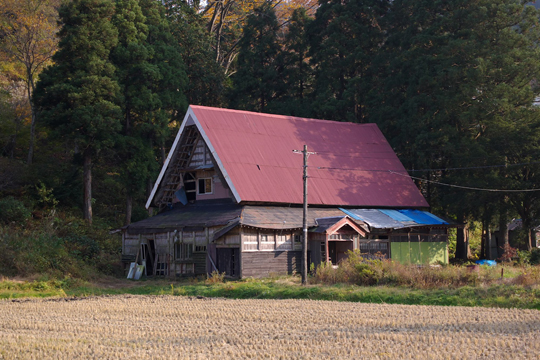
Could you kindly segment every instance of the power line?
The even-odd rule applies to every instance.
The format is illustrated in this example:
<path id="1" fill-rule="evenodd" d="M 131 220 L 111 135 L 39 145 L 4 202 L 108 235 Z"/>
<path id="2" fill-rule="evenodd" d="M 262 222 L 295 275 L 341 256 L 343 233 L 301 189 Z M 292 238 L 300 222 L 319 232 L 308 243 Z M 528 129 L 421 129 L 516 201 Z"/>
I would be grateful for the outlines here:
<path id="1" fill-rule="evenodd" d="M 510 167 L 530 165 L 536 164 L 540 164 L 540 160 L 535 162 L 521 163 L 512 164 L 490 165 L 483 166 L 465 167 L 446 168 L 424 169 L 407 169 L 404 171 L 411 172 L 416 172 L 439 171 L 466 170 L 493 168 Z M 323 167 L 317 167 L 317 169 L 330 170 L 358 171 L 369 172 L 386 172 L 391 170 L 362 169 L 352 168 Z"/>
<path id="2" fill-rule="evenodd" d="M 493 168 L 509 167 L 520 166 L 538 164 L 540 164 L 540 161 L 534 161 L 536 162 L 520 163 L 511 164 L 489 165 L 482 166 L 466 167 L 445 168 L 433 169 L 414 169 L 406 170 L 409 172 L 415 172 L 434 171 L 438 171 L 459 170 L 480 169 Z"/>
<path id="3" fill-rule="evenodd" d="M 388 172 L 394 174 L 401 176 L 408 177 L 417 180 L 424 181 L 439 185 L 457 188 L 469 190 L 483 191 L 494 192 L 533 192 L 540 191 L 540 189 L 529 189 L 515 190 L 493 189 L 482 188 L 465 186 L 450 184 L 440 182 L 426 179 L 403 174 L 389 170 Z"/>

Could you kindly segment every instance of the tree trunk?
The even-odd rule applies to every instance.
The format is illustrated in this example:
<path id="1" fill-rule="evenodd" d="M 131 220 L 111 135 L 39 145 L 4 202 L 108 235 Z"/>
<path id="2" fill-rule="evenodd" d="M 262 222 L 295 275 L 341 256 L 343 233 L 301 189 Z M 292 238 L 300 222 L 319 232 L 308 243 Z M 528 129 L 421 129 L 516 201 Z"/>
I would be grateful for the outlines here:
<path id="1" fill-rule="evenodd" d="M 467 256 L 466 258 L 468 259 L 472 257 L 471 249 L 470 248 L 469 244 L 470 236 L 469 238 L 470 233 L 469 231 L 468 224 L 465 228 L 465 232 L 466 236 L 465 241 L 465 248 Z"/>
<path id="2" fill-rule="evenodd" d="M 163 141 L 162 142 L 161 147 L 161 151 L 162 165 L 164 165 L 166 160 L 165 145 Z"/>
<path id="3" fill-rule="evenodd" d="M 128 225 L 131 223 L 132 211 L 132 197 L 130 193 L 128 192 L 127 191 L 126 198 L 126 211 L 124 225 Z"/>
<path id="4" fill-rule="evenodd" d="M 86 152 L 84 156 L 84 169 L 83 173 L 84 193 L 84 203 L 83 208 L 84 218 L 91 226 L 92 222 L 92 189 L 91 191 L 92 177 L 91 171 L 92 165 L 92 159 L 90 153 Z"/>
<path id="5" fill-rule="evenodd" d="M 527 250 L 530 251 L 532 250 L 532 238 L 531 234 L 532 226 L 532 220 L 526 217 L 523 217 L 522 220 L 522 228 L 525 232 L 526 230 L 527 237 L 526 241 L 527 245 Z"/>
<path id="6" fill-rule="evenodd" d="M 34 89 L 33 78 L 30 69 L 27 70 L 28 73 L 27 84 L 27 92 L 28 100 L 30 104 L 31 112 L 31 121 L 30 136 L 29 149 L 27 159 L 27 164 L 32 164 L 33 160 L 34 146 L 35 140 L 36 114 L 36 110 L 34 105 L 32 96 Z"/>
<path id="7" fill-rule="evenodd" d="M 508 212 L 506 208 L 501 208 L 499 218 L 499 232 L 497 240 L 497 244 L 498 256 L 499 258 L 503 255 L 505 247 L 509 243 L 508 230 Z"/>
<path id="8" fill-rule="evenodd" d="M 481 259 L 485 259 L 486 247 L 485 245 L 486 241 L 486 231 L 485 220 L 483 220 L 482 223 L 481 240 L 480 253 L 479 258 Z"/>
<path id="9" fill-rule="evenodd" d="M 490 225 L 488 222 L 486 225 L 486 235 L 485 239 L 486 253 L 486 258 L 490 260 L 493 260 L 492 247 L 491 240 L 492 242 L 491 236 L 491 232 Z"/>
<path id="10" fill-rule="evenodd" d="M 461 226 L 456 229 L 457 232 L 456 237 L 456 249 L 455 258 L 457 259 L 468 260 L 468 255 L 466 237 L 466 233 L 464 217 L 461 213 L 457 218 L 457 222 Z"/>

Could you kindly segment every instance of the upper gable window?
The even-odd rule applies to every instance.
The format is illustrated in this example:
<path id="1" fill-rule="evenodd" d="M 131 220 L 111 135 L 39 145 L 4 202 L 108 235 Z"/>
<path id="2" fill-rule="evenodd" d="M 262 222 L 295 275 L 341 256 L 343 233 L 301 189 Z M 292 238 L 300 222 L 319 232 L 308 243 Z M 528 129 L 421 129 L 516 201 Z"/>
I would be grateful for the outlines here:
<path id="1" fill-rule="evenodd" d="M 212 178 L 201 178 L 199 179 L 198 180 L 198 194 L 211 194 L 213 193 L 213 189 Z"/>

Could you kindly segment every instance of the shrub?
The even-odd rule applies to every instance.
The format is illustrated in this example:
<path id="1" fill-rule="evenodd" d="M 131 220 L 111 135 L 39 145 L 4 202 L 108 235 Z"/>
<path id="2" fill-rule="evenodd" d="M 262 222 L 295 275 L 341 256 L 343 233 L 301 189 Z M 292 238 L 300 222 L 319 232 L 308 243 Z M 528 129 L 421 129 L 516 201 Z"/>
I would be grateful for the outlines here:
<path id="1" fill-rule="evenodd" d="M 21 223 L 25 222 L 26 220 L 30 218 L 31 214 L 30 210 L 28 210 L 22 202 L 10 196 L 0 200 L 0 222 L 7 224 L 12 222 Z"/>
<path id="2" fill-rule="evenodd" d="M 217 271 L 213 271 L 208 277 L 205 281 L 206 284 L 210 284 L 223 283 L 225 275 L 225 273 L 220 273 Z"/>
<path id="3" fill-rule="evenodd" d="M 366 286 L 378 284 L 383 285 L 392 285 L 409 287 L 419 289 L 444 288 L 456 288 L 466 286 L 488 285 L 500 281 L 500 269 L 482 266 L 467 267 L 461 266 L 425 265 L 413 265 L 396 262 L 390 260 L 368 259 L 358 252 L 348 252 L 348 258 L 344 260 L 336 267 L 329 263 L 322 263 L 316 268 L 313 279 L 317 282 L 327 284 L 346 283 Z M 529 267 L 517 272 L 516 276 L 523 275 L 516 281 L 520 284 L 540 284 L 540 267 Z"/>
<path id="4" fill-rule="evenodd" d="M 498 260 L 505 262 L 511 261 L 511 260 L 517 256 L 517 249 L 512 247 L 507 243 L 506 243 L 503 248 L 503 253 L 500 259 Z"/>
<path id="5" fill-rule="evenodd" d="M 529 261 L 531 265 L 536 265 L 540 264 L 540 248 L 535 248 L 531 250 L 530 255 Z"/>
<path id="6" fill-rule="evenodd" d="M 98 243 L 93 239 L 85 235 L 77 235 L 71 235 L 63 238 L 66 246 L 70 251 L 71 254 L 82 260 L 87 262 L 96 258 L 100 253 L 101 249 Z"/>
<path id="7" fill-rule="evenodd" d="M 357 250 L 347 252 L 348 258 L 340 262 L 339 266 L 335 267 L 329 262 L 327 263 L 321 263 L 316 269 L 314 275 L 314 279 L 318 282 L 329 284 L 342 283 L 347 283 L 361 285 L 373 285 L 379 282 L 383 275 L 382 266 L 382 261 L 377 259 L 370 259 L 366 258 Z"/>
<path id="8" fill-rule="evenodd" d="M 530 262 L 531 252 L 529 251 L 524 250 L 522 251 L 517 251 L 517 263 L 520 264 L 529 264 Z"/>

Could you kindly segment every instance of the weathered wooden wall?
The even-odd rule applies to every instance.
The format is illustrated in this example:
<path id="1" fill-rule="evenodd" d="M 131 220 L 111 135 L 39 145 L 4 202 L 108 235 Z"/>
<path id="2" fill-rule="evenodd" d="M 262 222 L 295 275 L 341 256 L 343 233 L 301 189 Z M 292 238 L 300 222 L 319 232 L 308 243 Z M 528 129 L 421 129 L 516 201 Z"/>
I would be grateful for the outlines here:
<path id="1" fill-rule="evenodd" d="M 248 277 L 263 277 L 272 274 L 290 274 L 294 272 L 300 272 L 301 260 L 301 251 L 274 251 L 270 252 L 266 251 L 261 251 L 257 252 L 243 252 L 241 255 L 241 273 L 243 278 Z"/>
<path id="2" fill-rule="evenodd" d="M 159 262 L 166 262 L 169 269 L 169 276 L 194 275 L 202 275 L 212 271 L 212 267 L 207 254 L 209 241 L 212 237 L 215 230 L 221 227 L 217 227 L 184 229 L 180 229 L 176 232 L 165 232 L 161 233 L 136 235 L 125 233 L 123 234 L 122 255 L 127 258 L 134 259 L 140 248 L 141 244 L 148 244 L 150 240 L 154 241 L 156 253 L 160 256 Z M 189 244 L 191 247 L 191 257 L 184 259 L 177 258 L 176 249 L 177 244 Z M 230 238 L 233 243 L 236 236 L 237 247 L 240 241 L 239 234 L 231 234 Z"/>
<path id="3" fill-rule="evenodd" d="M 323 259 L 321 255 L 321 242 L 325 242 L 320 240 L 314 241 L 310 240 L 308 243 L 309 250 L 311 255 L 311 257 L 310 261 L 317 266 L 322 262 L 326 261 L 326 259 Z"/>

